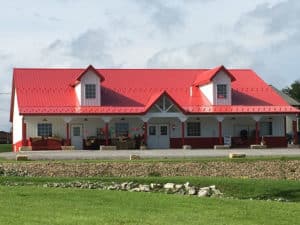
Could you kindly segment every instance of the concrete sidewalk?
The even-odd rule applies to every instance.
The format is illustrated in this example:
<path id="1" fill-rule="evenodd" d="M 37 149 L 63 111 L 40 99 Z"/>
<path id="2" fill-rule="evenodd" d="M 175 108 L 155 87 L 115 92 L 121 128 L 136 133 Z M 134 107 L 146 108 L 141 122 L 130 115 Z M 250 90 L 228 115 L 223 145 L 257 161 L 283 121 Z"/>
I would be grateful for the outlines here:
<path id="1" fill-rule="evenodd" d="M 296 149 L 284 148 L 276 149 L 264 149 L 260 150 L 250 149 L 235 149 L 225 150 L 203 149 L 183 150 L 179 149 L 149 150 L 101 150 L 103 151 L 95 150 L 77 150 L 69 151 L 71 150 L 61 151 L 29 151 L 17 153 L 9 152 L 4 153 L 0 153 L 0 158 L 11 159 L 15 159 L 16 154 L 24 154 L 28 155 L 29 159 L 34 160 L 64 160 L 87 159 L 129 159 L 130 155 L 134 154 L 142 157 L 143 158 L 189 158 L 212 157 L 227 157 L 231 153 L 244 153 L 248 156 L 300 156 L 300 148 Z"/>

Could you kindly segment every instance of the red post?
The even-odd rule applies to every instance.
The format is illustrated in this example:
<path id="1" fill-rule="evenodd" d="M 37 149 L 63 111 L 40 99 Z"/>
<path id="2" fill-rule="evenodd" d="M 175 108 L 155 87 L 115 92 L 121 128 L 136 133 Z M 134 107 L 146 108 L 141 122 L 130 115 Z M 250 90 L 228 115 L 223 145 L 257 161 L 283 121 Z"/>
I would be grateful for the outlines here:
<path id="1" fill-rule="evenodd" d="M 107 147 L 109 143 L 108 142 L 108 124 L 106 121 L 105 126 L 105 137 L 106 145 Z"/>
<path id="2" fill-rule="evenodd" d="M 185 123 L 183 122 L 181 122 L 181 124 L 182 132 L 181 130 L 182 136 L 182 146 L 185 145 Z"/>
<path id="3" fill-rule="evenodd" d="M 146 146 L 147 142 L 147 132 L 148 126 L 147 122 L 144 122 L 144 143 Z"/>
<path id="4" fill-rule="evenodd" d="M 222 121 L 218 121 L 219 133 L 219 144 L 222 145 L 223 144 L 222 137 Z"/>
<path id="5" fill-rule="evenodd" d="M 287 136 L 286 129 L 286 124 L 287 120 L 286 122 L 287 119 L 285 115 L 284 120 L 284 136 L 286 137 Z"/>
<path id="6" fill-rule="evenodd" d="M 66 123 L 66 145 L 70 145 L 71 144 L 70 141 L 70 136 L 69 127 L 69 123 Z"/>
<path id="7" fill-rule="evenodd" d="M 299 143 L 297 131 L 297 121 L 295 120 L 292 121 L 293 128 L 294 142 L 294 144 L 298 144 Z"/>
<path id="8" fill-rule="evenodd" d="M 255 125 L 256 129 L 256 134 L 255 132 L 256 136 L 256 144 L 259 144 L 259 123 L 257 120 Z"/>
<path id="9" fill-rule="evenodd" d="M 27 146 L 27 137 L 26 130 L 27 130 L 25 121 L 24 120 L 24 116 L 22 119 L 22 146 Z"/>

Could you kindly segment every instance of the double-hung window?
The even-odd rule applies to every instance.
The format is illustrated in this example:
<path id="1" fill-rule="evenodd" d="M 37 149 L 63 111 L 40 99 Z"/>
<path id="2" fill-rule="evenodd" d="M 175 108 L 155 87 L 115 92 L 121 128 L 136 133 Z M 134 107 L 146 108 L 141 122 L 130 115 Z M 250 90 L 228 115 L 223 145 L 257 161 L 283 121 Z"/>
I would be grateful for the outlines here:
<path id="1" fill-rule="evenodd" d="M 96 85 L 94 84 L 86 84 L 85 87 L 85 98 L 88 99 L 92 99 L 96 98 Z"/>
<path id="2" fill-rule="evenodd" d="M 200 122 L 188 122 L 187 125 L 187 136 L 201 136 L 201 126 Z"/>
<path id="3" fill-rule="evenodd" d="M 40 125 L 39 123 L 37 127 L 38 135 L 38 136 L 47 137 L 51 137 L 52 135 L 52 124 L 48 123 L 40 123 Z"/>
<path id="4" fill-rule="evenodd" d="M 225 84 L 217 84 L 217 98 L 219 98 L 223 99 L 227 98 L 227 85 Z"/>

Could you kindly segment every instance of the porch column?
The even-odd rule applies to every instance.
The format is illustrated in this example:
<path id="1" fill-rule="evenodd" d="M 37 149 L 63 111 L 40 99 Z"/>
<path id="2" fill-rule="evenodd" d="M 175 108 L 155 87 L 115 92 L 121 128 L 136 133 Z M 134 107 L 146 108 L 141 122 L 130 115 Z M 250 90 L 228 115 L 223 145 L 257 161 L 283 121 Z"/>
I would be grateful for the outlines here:
<path id="1" fill-rule="evenodd" d="M 253 118 L 255 121 L 255 140 L 256 144 L 259 144 L 259 122 L 261 117 L 259 116 L 253 116 Z"/>
<path id="2" fill-rule="evenodd" d="M 223 143 L 222 127 L 222 122 L 224 119 L 224 117 L 222 116 L 217 116 L 218 126 L 218 134 L 219 144 L 222 145 Z"/>
<path id="3" fill-rule="evenodd" d="M 27 146 L 27 128 L 24 117 L 22 117 L 22 146 Z"/>
<path id="4" fill-rule="evenodd" d="M 109 144 L 109 122 L 111 121 L 111 117 L 102 117 L 102 118 L 105 123 L 105 145 L 108 146 Z"/>
<path id="5" fill-rule="evenodd" d="M 148 129 L 148 122 L 150 118 L 151 117 L 144 116 L 140 118 L 142 119 L 141 120 L 144 122 L 143 127 L 144 131 L 143 129 L 143 137 L 144 145 L 147 145 L 147 141 Z"/>
<path id="6" fill-rule="evenodd" d="M 148 126 L 148 122 L 144 122 L 144 127 L 143 125 L 144 129 L 144 133 L 143 135 L 144 141 L 145 146 L 147 142 L 147 138 L 148 132 L 147 133 Z"/>
<path id="7" fill-rule="evenodd" d="M 72 119 L 73 118 L 68 117 L 64 117 L 66 118 L 63 118 L 65 123 L 66 123 L 66 141 L 65 145 L 71 145 L 70 136 L 70 123 Z"/>
<path id="8" fill-rule="evenodd" d="M 292 123 L 293 130 L 294 140 L 294 144 L 298 144 L 299 143 L 297 129 L 297 120 L 293 120 Z"/>
<path id="9" fill-rule="evenodd" d="M 187 119 L 187 117 L 183 116 L 181 117 L 179 117 L 179 119 L 181 122 L 181 136 L 182 148 L 185 144 L 185 123 Z"/>
<path id="10" fill-rule="evenodd" d="M 284 118 L 284 135 L 286 138 L 287 134 L 287 123 L 286 125 L 287 121 L 287 117 L 285 115 Z"/>

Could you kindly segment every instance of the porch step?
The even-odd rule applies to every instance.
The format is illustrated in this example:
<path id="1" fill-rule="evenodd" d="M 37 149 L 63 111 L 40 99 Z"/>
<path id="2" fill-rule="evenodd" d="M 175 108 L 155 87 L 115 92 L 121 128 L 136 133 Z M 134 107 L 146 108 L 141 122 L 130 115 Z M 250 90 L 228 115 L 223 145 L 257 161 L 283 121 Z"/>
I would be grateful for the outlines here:
<path id="1" fill-rule="evenodd" d="M 100 150 L 117 150 L 117 146 L 109 145 L 111 146 L 100 145 Z"/>
<path id="2" fill-rule="evenodd" d="M 17 154 L 16 157 L 16 161 L 27 161 L 28 159 L 28 155 L 21 154 Z"/>
<path id="3" fill-rule="evenodd" d="M 245 158 L 246 156 L 246 154 L 244 153 L 229 153 L 229 158 L 232 158 L 230 159 L 235 158 Z"/>
<path id="4" fill-rule="evenodd" d="M 185 149 L 192 149 L 191 145 L 183 145 L 182 148 Z"/>
<path id="5" fill-rule="evenodd" d="M 23 147 L 19 147 L 19 151 L 32 151 L 32 146 L 21 146 Z"/>
<path id="6" fill-rule="evenodd" d="M 61 146 L 61 149 L 64 150 L 75 150 L 76 149 L 75 146 Z"/>
<path id="7" fill-rule="evenodd" d="M 268 147 L 266 145 L 262 145 L 254 144 L 255 145 L 250 145 L 250 149 L 265 149 Z"/>
<path id="8" fill-rule="evenodd" d="M 230 149 L 230 146 L 228 145 L 214 145 L 214 149 Z"/>

